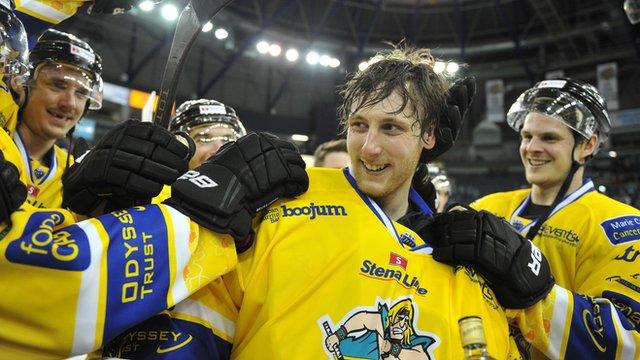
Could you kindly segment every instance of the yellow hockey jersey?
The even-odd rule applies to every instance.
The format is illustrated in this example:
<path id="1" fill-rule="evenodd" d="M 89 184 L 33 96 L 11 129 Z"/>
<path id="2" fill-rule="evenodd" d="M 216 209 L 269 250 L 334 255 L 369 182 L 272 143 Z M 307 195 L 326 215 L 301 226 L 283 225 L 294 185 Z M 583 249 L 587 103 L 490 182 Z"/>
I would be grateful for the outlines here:
<path id="1" fill-rule="evenodd" d="M 13 133 L 17 125 L 17 121 L 18 105 L 15 103 L 8 86 L 4 81 L 0 75 L 0 127 L 5 129 L 9 134 Z"/>
<path id="2" fill-rule="evenodd" d="M 31 49 L 37 41 L 37 38 L 47 29 L 61 22 L 74 15 L 77 11 L 86 2 L 83 0 L 14 0 L 15 6 L 15 13 L 23 23 L 28 34 L 29 41 Z"/>
<path id="3" fill-rule="evenodd" d="M 86 353 L 98 348 L 126 329 L 179 302 L 236 266 L 237 258 L 232 238 L 225 236 L 215 235 L 167 205 L 153 205 L 124 210 L 80 222 L 68 211 L 60 209 L 38 209 L 26 203 L 11 215 L 11 225 L 0 223 L 0 359 L 53 359 Z M 15 144 L 5 131 L 0 130 L 0 147 L 5 158 L 19 167 L 21 178 L 26 180 L 25 171 Z"/>
<path id="4" fill-rule="evenodd" d="M 550 358 L 583 359 L 640 359 L 640 261 L 636 261 L 640 255 L 640 211 L 597 192 L 591 180 L 586 180 L 581 188 L 570 194 L 556 207 L 533 240 L 548 260 L 557 284 L 548 297 L 534 306 L 523 311 L 508 311 L 509 315 L 516 320 L 524 336 L 532 346 Z M 518 190 L 489 195 L 470 204 L 473 208 L 486 210 L 504 218 L 524 235 L 533 226 L 535 219 L 527 219 L 521 215 L 530 201 L 530 190 Z M 542 354 L 536 352 L 535 358 L 543 358 Z"/>
<path id="5" fill-rule="evenodd" d="M 36 160 L 31 160 L 18 132 L 13 132 L 13 139 L 21 155 L 22 162 L 27 172 L 27 202 L 37 208 L 62 208 L 62 176 L 68 165 L 73 164 L 73 157 L 68 154 L 67 151 L 55 145 L 45 156 L 48 157 L 48 164 L 42 163 Z"/>
<path id="6" fill-rule="evenodd" d="M 240 256 L 238 269 L 222 277 L 224 282 L 211 284 L 172 310 L 123 333 L 106 348 L 106 355 L 140 359 L 150 358 L 215 359 L 229 356 L 223 353 L 233 346 L 231 357 L 241 359 L 378 359 L 390 356 L 401 359 L 447 359 L 464 358 L 457 323 L 461 317 L 474 315 L 483 318 L 490 354 L 499 359 L 519 358 L 515 341 L 510 335 L 505 314 L 482 278 L 466 268 L 454 268 L 435 262 L 430 255 L 430 248 L 412 231 L 393 221 L 369 198 L 358 190 L 355 181 L 348 172 L 333 169 L 309 168 L 310 189 L 296 199 L 277 202 L 269 208 L 257 226 L 254 246 Z M 148 338 L 151 331 L 168 334 L 162 340 Z"/>

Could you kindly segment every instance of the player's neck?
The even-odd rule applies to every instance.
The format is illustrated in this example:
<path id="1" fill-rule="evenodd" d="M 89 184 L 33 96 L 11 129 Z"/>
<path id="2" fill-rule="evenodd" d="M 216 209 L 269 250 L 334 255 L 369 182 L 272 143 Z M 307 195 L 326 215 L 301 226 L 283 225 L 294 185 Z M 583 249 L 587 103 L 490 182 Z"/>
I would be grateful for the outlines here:
<path id="1" fill-rule="evenodd" d="M 409 196 L 410 182 L 407 182 L 407 184 L 404 184 L 393 192 L 389 194 L 379 198 L 373 198 L 376 202 L 394 222 L 406 214 L 409 206 Z"/>
<path id="2" fill-rule="evenodd" d="M 50 150 L 55 144 L 55 140 L 45 139 L 39 136 L 35 133 L 27 126 L 23 123 L 18 125 L 18 130 L 24 145 L 27 153 L 30 159 L 36 160 L 42 162 L 43 158 Z"/>
<path id="3" fill-rule="evenodd" d="M 531 194 L 531 201 L 537 205 L 548 206 L 552 205 L 563 183 L 559 183 L 551 186 L 538 185 L 534 184 L 532 185 Z M 579 189 L 582 185 L 583 179 L 583 173 L 584 169 L 580 167 L 575 174 L 568 189 L 566 194 L 564 196 L 568 195 L 574 192 Z"/>

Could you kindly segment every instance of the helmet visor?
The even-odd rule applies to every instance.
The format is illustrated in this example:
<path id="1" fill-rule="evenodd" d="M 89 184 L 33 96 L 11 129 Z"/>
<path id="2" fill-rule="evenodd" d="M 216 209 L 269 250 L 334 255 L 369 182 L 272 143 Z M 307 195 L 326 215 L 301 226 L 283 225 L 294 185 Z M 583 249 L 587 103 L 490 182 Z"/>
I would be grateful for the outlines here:
<path id="1" fill-rule="evenodd" d="M 9 12 L 3 9 L 1 14 L 2 20 L 0 23 L 0 64 L 2 73 L 6 75 L 21 76 L 28 74 L 28 46 L 27 35 L 23 26 L 19 19 Z"/>
<path id="2" fill-rule="evenodd" d="M 188 133 L 196 144 L 206 144 L 216 142 L 220 145 L 229 142 L 238 140 L 239 134 L 235 131 L 231 125 L 224 123 L 207 123 L 201 124 L 188 129 Z"/>
<path id="3" fill-rule="evenodd" d="M 99 110 L 102 106 L 102 90 L 101 92 L 102 83 L 101 78 L 96 79 L 90 74 L 71 65 L 47 62 L 35 70 L 35 83 L 30 85 L 40 84 L 53 92 L 59 93 L 62 92 L 73 92 L 73 94 L 78 101 L 86 101 L 90 110 Z"/>
<path id="4" fill-rule="evenodd" d="M 575 131 L 587 140 L 596 132 L 597 125 L 595 116 L 583 103 L 570 94 L 562 91 L 556 88 L 535 88 L 529 90 L 522 94 L 510 108 L 507 115 L 507 122 L 514 130 L 519 131 L 523 126 L 526 115 L 532 112 L 536 112 L 556 119 Z"/>

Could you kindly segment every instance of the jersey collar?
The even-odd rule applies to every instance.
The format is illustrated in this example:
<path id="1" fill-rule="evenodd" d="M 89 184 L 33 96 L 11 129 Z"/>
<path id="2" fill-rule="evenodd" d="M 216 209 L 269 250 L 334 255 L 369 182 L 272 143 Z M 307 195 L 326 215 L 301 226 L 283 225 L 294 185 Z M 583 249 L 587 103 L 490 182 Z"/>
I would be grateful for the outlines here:
<path id="1" fill-rule="evenodd" d="M 375 201 L 361 191 L 358 186 L 354 176 L 353 171 L 349 166 L 342 169 L 344 174 L 349 183 L 364 202 L 382 223 L 386 227 L 388 231 L 401 245 L 405 244 L 395 227 L 393 221 Z M 424 213 L 429 216 L 433 216 L 433 212 L 417 192 L 414 188 L 410 188 L 409 199 Z M 413 251 L 427 254 L 431 254 L 432 248 L 427 244 L 412 247 L 410 250 Z"/>
<path id="2" fill-rule="evenodd" d="M 45 156 L 50 156 L 49 165 L 50 163 L 49 169 L 46 174 L 39 179 L 34 178 L 33 171 L 31 164 L 30 158 L 20 134 L 17 129 L 13 133 L 12 137 L 19 151 L 26 170 L 27 170 L 30 177 L 31 183 L 34 185 L 41 185 L 48 181 L 53 177 L 57 170 L 57 164 L 54 147 L 51 148 Z"/>
<path id="3" fill-rule="evenodd" d="M 561 209 L 574 202 L 584 195 L 592 191 L 595 191 L 595 187 L 592 180 L 589 178 L 583 179 L 583 185 L 578 189 L 572 193 L 564 197 L 562 201 L 551 211 L 548 218 L 550 218 Z M 516 225 L 516 217 L 520 217 L 526 208 L 531 202 L 531 194 L 529 194 L 521 203 L 510 216 L 510 222 L 512 225 Z M 530 228 L 536 224 L 538 220 L 534 220 L 527 225 L 517 229 L 522 235 L 526 235 Z"/>

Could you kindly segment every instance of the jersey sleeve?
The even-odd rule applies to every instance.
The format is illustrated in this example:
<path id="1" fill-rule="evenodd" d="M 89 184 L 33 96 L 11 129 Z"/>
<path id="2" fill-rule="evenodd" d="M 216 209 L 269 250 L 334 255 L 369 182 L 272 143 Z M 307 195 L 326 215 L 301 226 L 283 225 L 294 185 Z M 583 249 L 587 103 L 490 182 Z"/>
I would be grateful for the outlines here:
<path id="1" fill-rule="evenodd" d="M 84 1 L 80 0 L 50 1 L 52 0 L 15 0 L 15 7 L 14 12 L 23 23 L 28 36 L 29 46 L 32 49 L 40 35 L 48 29 L 74 15 L 80 7 L 84 6 Z"/>
<path id="2" fill-rule="evenodd" d="M 227 236 L 220 236 L 200 227 L 185 216 L 167 205 L 153 205 L 114 212 L 100 217 L 76 223 L 72 214 L 64 210 L 41 210 L 25 205 L 11 216 L 13 227 L 5 227 L 0 232 L 0 290 L 3 295 L 0 301 L 0 353 L 13 358 L 57 358 L 90 352 L 134 325 L 178 303 L 234 267 L 237 261 L 233 240 Z"/>

